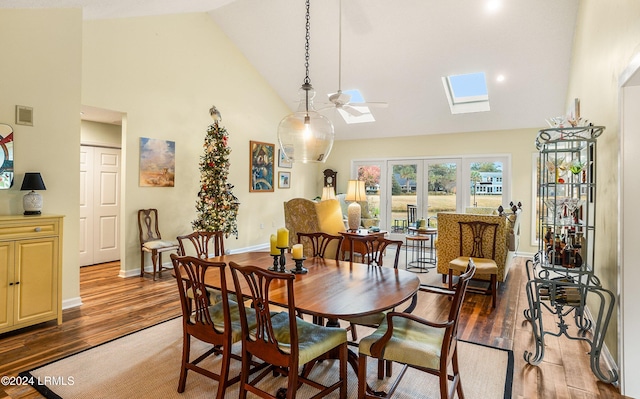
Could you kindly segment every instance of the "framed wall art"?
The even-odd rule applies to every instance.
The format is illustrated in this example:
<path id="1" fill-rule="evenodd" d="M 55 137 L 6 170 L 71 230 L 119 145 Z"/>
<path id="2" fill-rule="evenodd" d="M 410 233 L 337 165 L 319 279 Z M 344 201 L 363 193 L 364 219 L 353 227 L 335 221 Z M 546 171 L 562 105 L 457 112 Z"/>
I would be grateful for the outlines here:
<path id="1" fill-rule="evenodd" d="M 140 137 L 140 168 L 139 185 L 142 187 L 174 187 L 175 171 L 175 142 L 166 140 L 145 138 Z"/>
<path id="2" fill-rule="evenodd" d="M 275 154 L 275 145 L 268 143 L 254 141 L 250 141 L 250 192 L 274 192 L 274 176 Z"/>
<path id="3" fill-rule="evenodd" d="M 286 188 L 286 189 L 290 188 L 291 178 L 291 172 L 279 172 L 278 175 L 278 188 Z"/>
<path id="4" fill-rule="evenodd" d="M 292 168 L 292 163 L 285 155 L 284 151 L 281 150 L 283 149 L 278 149 L 279 158 L 278 159 L 278 166 L 282 168 Z"/>

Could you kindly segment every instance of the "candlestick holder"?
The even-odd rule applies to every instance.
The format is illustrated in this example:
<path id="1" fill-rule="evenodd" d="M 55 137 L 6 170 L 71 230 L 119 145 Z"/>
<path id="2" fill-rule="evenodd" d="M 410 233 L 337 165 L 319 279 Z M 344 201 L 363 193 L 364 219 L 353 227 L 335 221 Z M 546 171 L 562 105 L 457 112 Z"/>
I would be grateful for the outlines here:
<path id="1" fill-rule="evenodd" d="M 273 266 L 268 269 L 270 270 L 283 273 L 289 273 L 289 272 L 285 267 L 286 262 L 285 251 L 289 247 L 276 247 L 282 252 L 278 255 L 271 255 L 274 257 L 274 261 Z"/>
<path id="2" fill-rule="evenodd" d="M 298 274 L 306 274 L 309 270 L 303 266 L 303 263 L 305 259 L 306 261 L 306 257 L 304 257 L 300 259 L 293 259 L 295 263 L 295 268 L 291 269 L 291 273 Z"/>
<path id="3" fill-rule="evenodd" d="M 273 258 L 273 266 L 268 268 L 268 270 L 273 271 L 279 271 L 279 260 L 280 254 L 271 254 L 271 255 Z"/>

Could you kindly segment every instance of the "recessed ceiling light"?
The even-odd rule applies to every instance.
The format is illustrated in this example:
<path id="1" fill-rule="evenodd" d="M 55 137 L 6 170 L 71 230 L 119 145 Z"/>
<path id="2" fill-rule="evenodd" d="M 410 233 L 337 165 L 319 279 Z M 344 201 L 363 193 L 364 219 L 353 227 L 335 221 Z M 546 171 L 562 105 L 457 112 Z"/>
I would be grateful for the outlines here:
<path id="1" fill-rule="evenodd" d="M 505 80 L 505 76 L 501 74 L 497 76 L 496 79 L 497 82 L 503 82 Z"/>
<path id="2" fill-rule="evenodd" d="M 488 0 L 486 4 L 486 11 L 489 13 L 494 13 L 498 11 L 502 6 L 502 1 L 500 0 Z"/>

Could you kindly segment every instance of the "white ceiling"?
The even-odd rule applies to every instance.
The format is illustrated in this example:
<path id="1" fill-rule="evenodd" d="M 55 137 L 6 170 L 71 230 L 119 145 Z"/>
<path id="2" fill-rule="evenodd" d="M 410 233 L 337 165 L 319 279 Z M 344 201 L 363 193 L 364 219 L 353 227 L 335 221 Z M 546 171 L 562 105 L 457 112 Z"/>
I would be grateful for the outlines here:
<path id="1" fill-rule="evenodd" d="M 342 45 L 342 90 L 359 89 L 367 101 L 387 101 L 388 108 L 371 108 L 376 122 L 347 126 L 333 109 L 322 111 L 334 122 L 337 139 L 347 139 L 543 127 L 547 118 L 564 114 L 574 28 L 579 0 L 496 0 L 503 4 L 493 13 L 487 11 L 488 0 L 342 0 L 343 18 Z M 207 12 L 292 109 L 297 108 L 297 92 L 304 79 L 304 0 L 0 0 L 0 8 L 17 7 L 83 7 L 84 19 L 98 19 L 189 12 Z M 338 42 L 339 0 L 311 0 L 310 79 L 317 92 L 316 103 L 326 102 L 326 96 L 338 90 Z M 489 112 L 451 115 L 440 78 L 447 75 L 479 72 L 486 72 L 491 108 Z M 506 79 L 499 84 L 495 79 L 501 73 Z"/>

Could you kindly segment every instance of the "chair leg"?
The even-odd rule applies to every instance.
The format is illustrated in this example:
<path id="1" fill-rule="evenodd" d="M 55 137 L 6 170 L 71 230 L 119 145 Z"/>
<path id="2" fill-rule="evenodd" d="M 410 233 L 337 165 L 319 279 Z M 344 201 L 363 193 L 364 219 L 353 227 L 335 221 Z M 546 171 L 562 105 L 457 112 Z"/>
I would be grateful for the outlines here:
<path id="1" fill-rule="evenodd" d="M 453 289 L 453 271 L 454 270 L 450 269 L 448 271 L 448 289 L 451 290 Z M 444 274 L 443 277 L 444 279 Z"/>
<path id="2" fill-rule="evenodd" d="M 456 385 L 456 390 L 459 399 L 464 399 L 464 395 L 461 381 L 459 371 L 459 366 L 457 354 L 457 345 L 452 356 L 452 367 L 454 382 Z M 448 396 L 448 390 L 447 393 Z"/>
<path id="3" fill-rule="evenodd" d="M 156 250 L 153 250 L 151 254 L 152 262 L 152 273 L 153 279 L 155 282 L 156 276 L 156 266 L 158 258 L 158 254 Z"/>
<path id="4" fill-rule="evenodd" d="M 498 283 L 497 282 L 497 275 L 492 273 L 491 277 L 491 281 L 492 299 L 492 308 L 496 308 L 497 294 Z"/>
<path id="5" fill-rule="evenodd" d="M 186 366 L 189 361 L 190 351 L 190 337 L 188 334 L 184 334 L 183 339 L 183 348 L 181 369 L 179 378 L 178 393 L 183 393 L 185 389 L 186 383 L 187 374 L 188 370 Z"/>
<path id="6" fill-rule="evenodd" d="M 230 363 L 231 357 L 229 351 L 231 341 L 225 349 L 223 349 L 221 367 L 219 376 L 218 385 L 217 395 L 216 399 L 224 399 L 225 393 L 228 386 L 229 373 L 230 367 Z"/>
<path id="7" fill-rule="evenodd" d="M 357 337 L 356 325 L 352 323 L 350 323 L 350 326 L 352 338 L 353 341 L 357 341 L 358 338 Z"/>
<path id="8" fill-rule="evenodd" d="M 366 369 L 367 371 L 367 356 L 359 353 L 358 370 L 358 399 L 365 399 L 366 395 L 366 386 L 367 382 L 366 380 L 367 374 Z"/>
<path id="9" fill-rule="evenodd" d="M 141 250 L 141 256 L 140 273 L 140 277 L 143 277 L 144 275 L 144 264 L 145 252 Z"/>

